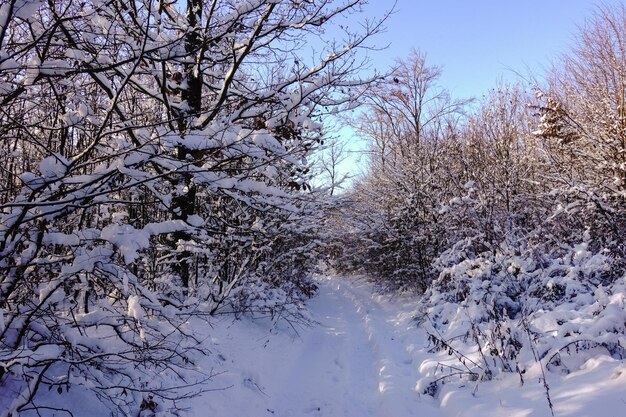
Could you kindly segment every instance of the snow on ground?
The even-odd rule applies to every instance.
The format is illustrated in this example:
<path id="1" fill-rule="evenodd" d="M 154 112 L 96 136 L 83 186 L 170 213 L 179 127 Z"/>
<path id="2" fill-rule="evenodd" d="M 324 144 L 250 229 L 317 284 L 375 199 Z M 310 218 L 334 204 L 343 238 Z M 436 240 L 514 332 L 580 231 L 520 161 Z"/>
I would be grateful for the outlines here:
<path id="1" fill-rule="evenodd" d="M 498 376 L 498 380 L 478 384 L 452 381 L 444 385 L 435 399 L 420 392 L 424 382 L 431 380 L 438 363 L 454 363 L 445 352 L 429 353 L 425 334 L 413 321 L 417 301 L 410 297 L 391 297 L 374 295 L 368 284 L 355 280 L 332 278 L 319 281 L 319 294 L 309 302 L 310 311 L 317 324 L 292 331 L 274 328 L 265 320 L 224 318 L 203 330 L 212 343 L 214 372 L 223 372 L 213 381 L 212 391 L 192 400 L 188 412 L 189 417 L 215 416 L 220 417 L 443 417 L 482 416 L 533 417 L 550 416 L 539 366 L 528 369 L 523 386 L 517 374 Z M 626 416 L 626 367 L 622 361 L 601 356 L 588 360 L 580 370 L 566 375 L 545 371 L 556 416 Z"/>
<path id="2" fill-rule="evenodd" d="M 191 417 L 500 417 L 547 417 L 551 415 L 541 377 L 541 367 L 536 364 L 526 370 L 523 386 L 517 374 L 504 373 L 487 382 L 449 381 L 440 388 L 435 398 L 422 393 L 429 382 L 442 375 L 441 365 L 460 366 L 447 352 L 430 352 L 425 332 L 414 321 L 418 299 L 413 296 L 390 297 L 373 294 L 370 284 L 355 279 L 331 278 L 319 281 L 319 293 L 307 303 L 315 324 L 308 326 L 296 325 L 293 329 L 286 321 L 273 326 L 270 319 L 234 319 L 231 315 L 207 321 L 195 319 L 196 335 L 205 341 L 212 354 L 198 364 L 204 372 L 218 374 L 206 387 L 208 391 L 187 402 L 178 402 L 180 416 Z M 545 371 L 556 417 L 626 417 L 626 363 L 607 356 L 598 355 L 587 359 L 579 369 L 567 374 Z M 91 393 L 76 388 L 62 395 L 50 394 L 51 405 L 60 408 L 71 407 L 74 416 L 104 417 L 110 415 Z M 46 416 L 67 414 L 41 410 Z M 31 411 L 23 415 L 28 417 L 38 415 Z M 165 410 L 158 417 L 172 414 Z"/>
<path id="3" fill-rule="evenodd" d="M 336 279 L 321 281 L 319 294 L 308 304 L 317 325 L 298 329 L 298 335 L 283 330 L 274 335 L 265 322 L 257 324 L 248 320 L 232 321 L 225 320 L 208 331 L 224 359 L 224 374 L 215 381 L 233 388 L 218 392 L 210 392 L 195 401 L 190 414 L 197 417 L 209 415 L 239 417 L 275 416 L 279 417 L 312 416 L 416 416 L 416 410 L 435 410 L 433 400 L 415 393 L 414 387 L 419 374 L 417 359 L 422 359 L 418 349 L 411 353 L 412 346 L 408 341 L 411 314 L 403 310 L 401 305 L 383 303 L 372 297 L 368 287 Z"/>

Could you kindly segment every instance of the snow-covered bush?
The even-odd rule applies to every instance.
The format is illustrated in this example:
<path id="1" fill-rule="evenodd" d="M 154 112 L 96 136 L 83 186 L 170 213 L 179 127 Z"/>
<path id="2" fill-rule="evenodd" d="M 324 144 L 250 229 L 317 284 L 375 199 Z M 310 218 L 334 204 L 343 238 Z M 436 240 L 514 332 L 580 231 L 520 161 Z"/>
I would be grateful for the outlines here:
<path id="1" fill-rule="evenodd" d="M 326 42 L 325 27 L 344 14 L 359 11 L 361 0 L 243 1 L 50 1 L 16 0 L 0 4 L 0 234 L 0 387 L 4 416 L 35 408 L 45 410 L 48 388 L 60 391 L 79 385 L 114 403 L 122 415 L 148 414 L 163 397 L 173 401 L 194 391 L 194 338 L 185 321 L 191 312 L 212 313 L 235 301 L 250 305 L 269 292 L 274 311 L 312 292 L 310 279 L 318 259 L 318 234 L 327 205 L 323 193 L 311 189 L 310 163 L 323 140 L 322 115 L 352 107 L 357 88 L 370 80 L 356 78 L 360 60 L 356 53 L 379 28 L 379 22 L 368 22 L 361 33 L 346 32 L 344 42 Z M 298 54 L 310 35 L 321 38 L 323 47 L 312 56 Z M 173 389 L 184 379 L 192 391 Z M 253 281 L 262 283 L 246 293 Z"/>
<path id="2" fill-rule="evenodd" d="M 433 379 L 420 388 L 433 395 L 441 384 L 458 376 L 474 381 L 496 378 L 503 372 L 518 372 L 521 382 L 530 366 L 546 371 L 569 372 L 578 368 L 588 355 L 607 354 L 620 359 L 624 354 L 624 279 L 626 275 L 626 203 L 626 118 L 624 88 L 626 69 L 626 6 L 599 7 L 578 36 L 576 45 L 547 76 L 545 86 L 531 86 L 538 93 L 531 98 L 521 86 L 498 86 L 470 110 L 434 84 L 440 71 L 425 65 L 424 57 L 416 53 L 398 62 L 389 79 L 365 92 L 366 109 L 354 123 L 360 134 L 371 139 L 369 169 L 357 182 L 341 215 L 338 242 L 331 253 L 334 266 L 341 271 L 365 273 L 387 290 L 413 289 L 422 292 L 420 321 L 428 328 L 434 349 L 446 351 L 456 360 L 435 367 Z M 549 390 L 545 376 L 541 376 L 549 399 Z"/>
<path id="3" fill-rule="evenodd" d="M 442 254 L 437 261 L 440 272 L 439 277 L 422 297 L 419 319 L 428 330 L 433 349 L 446 350 L 462 364 L 465 377 L 474 380 L 495 378 L 500 372 L 518 372 L 523 384 L 525 371 L 537 361 L 549 371 L 569 372 L 577 369 L 594 352 L 622 358 L 626 353 L 622 346 L 626 342 L 624 300 L 626 296 L 624 277 L 607 284 L 604 275 L 611 269 L 612 261 L 605 250 L 598 253 L 591 252 L 587 241 L 561 250 L 561 256 L 551 256 L 544 248 L 519 248 L 501 247 L 497 253 L 487 252 L 470 255 L 462 249 L 467 245 L 460 244 Z M 443 372 L 423 389 L 432 394 L 453 375 L 459 375 L 455 368 L 442 368 Z"/>

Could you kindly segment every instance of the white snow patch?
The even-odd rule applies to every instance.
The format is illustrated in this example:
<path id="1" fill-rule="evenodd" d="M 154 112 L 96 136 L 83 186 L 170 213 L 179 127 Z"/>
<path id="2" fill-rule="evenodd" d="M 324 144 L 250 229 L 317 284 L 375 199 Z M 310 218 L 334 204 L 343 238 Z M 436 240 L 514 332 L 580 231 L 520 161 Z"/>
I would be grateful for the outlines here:
<path id="1" fill-rule="evenodd" d="M 541 370 L 537 364 L 525 370 L 523 385 L 516 373 L 501 373 L 492 381 L 470 382 L 466 379 L 449 379 L 434 397 L 422 393 L 439 374 L 439 369 L 447 364 L 458 365 L 458 361 L 445 351 L 432 353 L 429 349 L 426 332 L 415 323 L 418 296 L 387 297 L 373 294 L 371 286 L 360 281 L 333 278 L 318 280 L 319 292 L 308 304 L 313 321 L 310 325 L 282 322 L 277 325 L 270 319 L 235 318 L 228 316 L 211 319 L 209 324 L 200 318 L 192 319 L 189 324 L 193 333 L 213 353 L 196 364 L 199 371 L 217 374 L 204 388 L 210 390 L 184 404 L 184 417 L 226 416 L 231 417 L 417 417 L 541 417 L 550 416 Z M 554 414 L 560 417 L 625 416 L 624 389 L 626 382 L 626 363 L 606 355 L 595 355 L 584 360 L 569 375 L 546 370 L 545 375 L 554 407 Z M 624 297 L 610 296 L 602 290 L 595 295 L 600 300 L 616 307 L 613 315 L 623 321 Z M 145 312 L 138 296 L 128 296 L 128 315 L 138 321 L 143 320 Z M 111 410 L 97 409 L 82 410 L 87 405 L 77 403 L 75 415 L 108 416 Z M 35 352 L 38 358 L 52 358 L 60 353 L 51 348 L 42 347 Z M 75 387 L 67 398 L 87 392 Z"/>
<path id="2" fill-rule="evenodd" d="M 136 295 L 132 295 L 134 296 L 129 296 L 127 303 L 128 303 L 128 315 L 139 321 L 144 318 L 144 311 L 140 303 L 140 297 Z"/>

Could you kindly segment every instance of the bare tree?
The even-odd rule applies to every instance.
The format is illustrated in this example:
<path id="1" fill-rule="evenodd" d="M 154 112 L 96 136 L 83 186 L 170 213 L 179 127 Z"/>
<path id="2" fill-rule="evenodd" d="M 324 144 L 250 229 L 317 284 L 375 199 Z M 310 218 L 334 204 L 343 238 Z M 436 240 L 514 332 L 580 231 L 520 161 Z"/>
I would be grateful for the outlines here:
<path id="1" fill-rule="evenodd" d="M 136 414 L 145 396 L 154 395 L 164 402 L 194 394 L 204 376 L 192 372 L 198 342 L 182 324 L 201 303 L 209 314 L 222 307 L 238 312 L 250 310 L 255 288 L 284 290 L 286 300 L 297 300 L 310 291 L 309 279 L 314 270 L 323 195 L 310 192 L 309 161 L 321 144 L 324 133 L 319 121 L 324 113 L 352 106 L 355 88 L 367 82 L 358 77 L 361 60 L 355 54 L 380 27 L 380 22 L 366 22 L 362 33 L 349 32 L 313 57 L 299 55 L 300 47 L 310 38 L 323 38 L 323 29 L 343 14 L 358 12 L 362 0 L 264 1 L 196 0 L 172 2 L 150 0 L 93 2 L 9 0 L 0 6 L 0 246 L 0 387 L 18 387 L 2 417 L 40 406 L 41 393 L 52 387 L 61 391 L 74 384 L 92 390 L 126 415 Z M 193 381 L 177 390 L 165 385 L 159 375 Z M 269 303 L 261 308 L 273 313 L 280 308 Z"/>
<path id="2" fill-rule="evenodd" d="M 379 80 L 363 93 L 364 108 L 353 123 L 358 133 L 370 141 L 370 157 L 368 171 L 357 183 L 351 197 L 354 204 L 351 208 L 353 215 L 347 213 L 346 235 L 351 241 L 346 252 L 357 259 L 347 260 L 344 264 L 351 264 L 378 278 L 389 288 L 412 288 L 423 292 L 432 276 L 431 262 L 446 244 L 439 212 L 442 203 L 458 193 L 459 185 L 451 165 L 455 163 L 451 157 L 458 149 L 459 144 L 457 136 L 466 101 L 452 99 L 449 93 L 438 85 L 439 68 L 426 65 L 424 54 L 415 51 L 405 60 L 398 60 L 396 66 L 384 80 Z"/>
<path id="3" fill-rule="evenodd" d="M 461 109 L 467 104 L 467 100 L 458 100 L 451 98 L 449 92 L 437 84 L 441 71 L 440 67 L 426 65 L 426 55 L 414 49 L 407 58 L 398 60 L 389 75 L 373 84 L 366 92 L 363 99 L 366 109 L 359 118 L 355 126 L 360 133 L 372 141 L 372 152 L 378 154 L 382 165 L 389 158 L 393 164 L 394 159 L 411 158 L 412 152 L 417 152 L 421 143 L 436 140 L 447 122 L 453 124 Z"/>
<path id="4" fill-rule="evenodd" d="M 566 210 L 560 210 L 554 217 L 553 229 L 562 241 L 580 241 L 587 233 L 591 233 L 591 244 L 594 249 L 610 248 L 616 260 L 615 272 L 622 270 L 625 251 L 619 242 L 623 234 L 626 215 L 623 203 L 623 195 L 626 177 L 626 114 L 624 108 L 626 80 L 626 6 L 601 6 L 582 26 L 571 51 L 563 56 L 561 65 L 555 65 L 549 75 L 547 86 L 537 93 L 539 104 L 535 106 L 541 119 L 535 135 L 543 139 L 542 143 L 551 162 L 549 171 L 550 179 L 558 185 L 553 192 Z"/>
<path id="5" fill-rule="evenodd" d="M 336 194 L 336 190 L 342 188 L 348 178 L 357 174 L 345 171 L 345 166 L 341 169 L 341 165 L 346 163 L 349 157 L 348 145 L 345 140 L 339 137 L 325 139 L 326 144 L 317 161 L 317 167 L 323 186 L 328 188 L 329 195 L 332 196 Z"/>
<path id="6" fill-rule="evenodd" d="M 556 143 L 546 143 L 552 150 L 551 154 L 561 173 L 574 182 L 582 181 L 596 186 L 607 187 L 616 191 L 623 189 L 626 172 L 626 112 L 625 108 L 626 74 L 626 10 L 624 5 L 612 7 L 604 6 L 598 8 L 594 15 L 581 27 L 576 43 L 571 52 L 562 56 L 562 64 L 557 64 L 550 73 L 548 87 L 539 93 L 542 122 L 536 135 L 549 139 L 559 139 Z"/>

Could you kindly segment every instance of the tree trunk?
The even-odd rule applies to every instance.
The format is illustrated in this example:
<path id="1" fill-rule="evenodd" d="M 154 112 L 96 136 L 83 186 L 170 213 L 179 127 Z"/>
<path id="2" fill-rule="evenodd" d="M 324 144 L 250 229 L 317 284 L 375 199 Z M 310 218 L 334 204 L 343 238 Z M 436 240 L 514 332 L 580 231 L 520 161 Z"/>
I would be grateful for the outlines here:
<path id="1" fill-rule="evenodd" d="M 202 6 L 203 0 L 188 0 L 186 14 L 188 25 L 188 29 L 185 39 L 185 47 L 187 56 L 190 62 L 185 64 L 185 75 L 187 82 L 187 87 L 181 91 L 182 102 L 186 102 L 189 109 L 180 113 L 178 123 L 180 134 L 183 139 L 190 129 L 192 124 L 192 120 L 201 113 L 201 102 L 203 81 L 199 66 L 202 41 L 198 31 L 202 16 Z M 180 194 L 172 200 L 172 206 L 174 210 L 174 218 L 185 221 L 196 212 L 196 189 L 191 180 L 191 175 L 183 174 L 180 179 L 183 183 Z M 176 268 L 179 272 L 183 288 L 188 289 L 190 281 L 190 265 L 192 253 L 187 250 L 183 250 L 177 256 Z M 193 165 L 193 157 L 190 149 L 184 143 L 178 146 L 176 158 L 181 161 L 186 161 Z M 190 241 L 192 236 L 188 232 L 180 231 L 173 234 L 174 248 L 178 241 Z"/>

